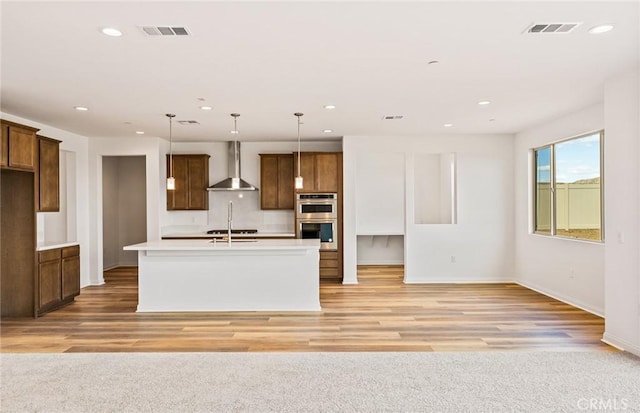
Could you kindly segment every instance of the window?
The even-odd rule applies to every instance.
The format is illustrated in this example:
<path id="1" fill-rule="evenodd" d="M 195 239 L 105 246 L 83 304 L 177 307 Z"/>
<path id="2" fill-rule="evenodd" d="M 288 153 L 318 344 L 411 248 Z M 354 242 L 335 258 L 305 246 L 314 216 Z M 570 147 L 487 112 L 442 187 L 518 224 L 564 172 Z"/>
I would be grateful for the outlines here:
<path id="1" fill-rule="evenodd" d="M 534 149 L 534 189 L 533 197 L 534 212 L 533 216 L 534 232 L 539 234 L 596 241 L 602 241 L 602 154 L 603 132 L 600 131 Z"/>

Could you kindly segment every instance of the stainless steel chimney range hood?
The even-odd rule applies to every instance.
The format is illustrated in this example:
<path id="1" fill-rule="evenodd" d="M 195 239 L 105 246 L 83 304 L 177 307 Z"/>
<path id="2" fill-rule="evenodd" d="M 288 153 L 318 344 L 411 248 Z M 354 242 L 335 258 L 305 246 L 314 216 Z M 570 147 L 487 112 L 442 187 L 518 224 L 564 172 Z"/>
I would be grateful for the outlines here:
<path id="1" fill-rule="evenodd" d="M 228 141 L 228 173 L 229 177 L 207 188 L 208 191 L 255 191 L 259 189 L 241 178 L 240 143 L 239 141 Z"/>

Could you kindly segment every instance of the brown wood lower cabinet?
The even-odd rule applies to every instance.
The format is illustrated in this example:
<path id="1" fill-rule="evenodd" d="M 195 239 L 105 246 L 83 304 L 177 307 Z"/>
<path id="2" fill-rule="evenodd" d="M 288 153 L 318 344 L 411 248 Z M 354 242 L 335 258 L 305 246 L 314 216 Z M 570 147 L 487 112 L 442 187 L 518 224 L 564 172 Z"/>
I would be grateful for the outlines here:
<path id="1" fill-rule="evenodd" d="M 319 263 L 320 277 L 322 279 L 333 280 L 337 280 L 342 281 L 342 266 L 339 251 L 320 251 L 320 265 Z"/>
<path id="2" fill-rule="evenodd" d="M 38 280 L 37 291 L 38 315 L 47 312 L 73 301 L 75 296 L 80 293 L 80 273 L 79 246 L 69 246 L 71 247 L 57 248 L 38 252 L 38 258 L 39 262 L 38 269 Z"/>

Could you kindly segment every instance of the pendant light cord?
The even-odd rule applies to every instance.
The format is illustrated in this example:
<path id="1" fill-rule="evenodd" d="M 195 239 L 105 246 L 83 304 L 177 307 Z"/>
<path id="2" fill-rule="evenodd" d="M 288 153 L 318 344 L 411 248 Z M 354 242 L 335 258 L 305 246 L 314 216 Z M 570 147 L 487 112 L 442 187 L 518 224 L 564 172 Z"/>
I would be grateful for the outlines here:
<path id="1" fill-rule="evenodd" d="M 300 170 L 301 166 L 300 161 L 300 152 L 301 148 L 300 141 L 300 126 L 301 122 L 300 119 L 302 115 L 303 117 L 303 113 L 302 113 L 297 112 L 293 114 L 298 118 L 297 124 L 298 150 L 298 177 L 300 177 Z"/>
<path id="2" fill-rule="evenodd" d="M 170 121 L 170 156 L 169 173 L 169 177 L 173 177 L 173 172 L 172 174 L 173 168 L 172 145 L 172 120 L 175 116 L 175 114 L 166 114 Z"/>
<path id="3" fill-rule="evenodd" d="M 297 128 L 298 146 L 298 175 L 296 176 L 300 176 L 300 167 L 301 169 L 300 160 L 300 152 L 301 148 L 300 141 L 300 116 L 298 116 Z"/>
<path id="4" fill-rule="evenodd" d="M 172 173 L 173 167 L 172 162 L 173 164 L 172 151 L 172 117 L 170 117 L 170 174 L 171 178 L 173 175 Z"/>

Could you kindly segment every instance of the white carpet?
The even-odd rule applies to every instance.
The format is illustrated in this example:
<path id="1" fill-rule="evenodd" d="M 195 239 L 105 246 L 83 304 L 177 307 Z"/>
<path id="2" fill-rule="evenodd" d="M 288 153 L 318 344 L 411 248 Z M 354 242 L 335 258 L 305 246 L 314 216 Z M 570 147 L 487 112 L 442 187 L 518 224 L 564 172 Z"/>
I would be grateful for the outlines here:
<path id="1" fill-rule="evenodd" d="M 94 353 L 72 354 L 1 354 L 1 412 L 391 412 L 556 412 L 611 411 L 640 412 L 640 359 L 624 353 L 574 352 L 488 352 L 484 353 Z"/>

